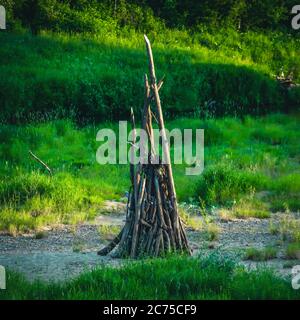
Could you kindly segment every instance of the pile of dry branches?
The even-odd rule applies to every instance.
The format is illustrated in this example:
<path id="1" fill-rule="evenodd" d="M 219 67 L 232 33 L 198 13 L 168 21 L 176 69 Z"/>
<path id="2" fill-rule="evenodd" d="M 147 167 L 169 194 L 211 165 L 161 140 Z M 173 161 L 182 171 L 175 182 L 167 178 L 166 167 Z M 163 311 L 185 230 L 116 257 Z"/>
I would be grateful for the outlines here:
<path id="1" fill-rule="evenodd" d="M 114 257 L 120 257 L 129 256 L 133 258 L 144 255 L 151 256 L 156 256 L 175 251 L 191 253 L 184 227 L 178 213 L 176 195 L 170 159 L 169 146 L 166 135 L 159 93 L 162 81 L 157 84 L 151 46 L 147 37 L 145 36 L 146 47 L 149 60 L 150 85 L 146 74 L 144 78 L 145 93 L 142 123 L 142 128 L 146 131 L 150 145 L 147 164 L 130 165 L 131 185 L 131 191 L 128 198 L 126 220 L 125 225 L 116 238 L 107 246 L 97 253 L 101 255 L 105 255 L 111 252 Z M 155 112 L 162 139 L 162 150 L 166 161 L 152 161 L 156 158 L 161 159 L 155 153 L 154 141 L 152 123 L 152 115 L 151 104 L 153 101 L 155 105 Z M 135 124 L 133 111 L 131 111 L 132 125 L 135 132 Z M 134 145 L 136 141 L 134 135 L 132 143 Z"/>

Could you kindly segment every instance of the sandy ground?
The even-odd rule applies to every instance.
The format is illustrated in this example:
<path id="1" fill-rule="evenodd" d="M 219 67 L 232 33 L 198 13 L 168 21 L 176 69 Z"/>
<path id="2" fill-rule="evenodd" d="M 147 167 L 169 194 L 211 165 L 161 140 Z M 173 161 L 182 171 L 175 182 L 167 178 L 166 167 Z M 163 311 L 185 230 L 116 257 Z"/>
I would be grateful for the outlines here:
<path id="1" fill-rule="evenodd" d="M 109 225 L 122 227 L 124 219 L 125 204 L 110 202 L 107 207 L 107 212 L 98 216 L 92 223 L 84 223 L 75 228 L 71 226 L 61 226 L 52 230 L 46 230 L 43 237 L 38 240 L 34 234 L 29 234 L 13 237 L 4 234 L 0 234 L 0 264 L 8 268 L 22 273 L 30 280 L 36 279 L 57 281 L 64 280 L 74 277 L 84 271 L 103 265 L 118 266 L 124 262 L 119 259 L 98 256 L 96 252 L 107 243 L 109 236 L 102 237 L 98 226 Z M 220 229 L 220 234 L 218 240 L 212 242 L 207 240 L 203 232 L 188 230 L 188 236 L 195 256 L 215 251 L 224 253 L 250 268 L 255 268 L 259 266 L 267 266 L 273 268 L 281 275 L 289 277 L 291 273 L 291 266 L 300 264 L 300 260 L 288 261 L 284 259 L 284 246 L 280 242 L 279 235 L 272 235 L 269 231 L 269 219 L 237 219 L 233 221 L 224 222 L 216 218 L 216 223 Z M 247 247 L 264 247 L 268 245 L 277 246 L 278 250 L 277 258 L 264 262 L 243 261 L 243 253 Z M 273 215 L 272 219 L 279 219 L 279 215 Z"/>

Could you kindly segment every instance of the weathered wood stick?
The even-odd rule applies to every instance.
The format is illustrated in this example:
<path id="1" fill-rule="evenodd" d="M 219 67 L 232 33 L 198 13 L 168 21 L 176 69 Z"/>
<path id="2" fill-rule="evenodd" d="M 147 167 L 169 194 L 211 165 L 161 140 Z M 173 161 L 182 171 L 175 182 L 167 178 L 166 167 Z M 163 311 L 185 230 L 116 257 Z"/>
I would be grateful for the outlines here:
<path id="1" fill-rule="evenodd" d="M 118 245 L 117 251 L 115 252 L 114 257 L 119 257 L 121 256 L 123 251 L 127 251 L 125 249 L 125 243 L 128 239 L 128 236 L 132 222 L 132 215 L 134 212 L 134 195 L 132 191 L 129 195 L 129 200 L 127 204 L 126 221 L 124 227 L 114 240 L 105 247 L 98 252 L 98 255 L 106 255 L 110 252 Z"/>
<path id="2" fill-rule="evenodd" d="M 165 249 L 166 247 L 167 252 L 170 252 L 171 250 L 171 243 L 168 232 L 165 230 L 163 230 L 164 247 Z"/>
<path id="3" fill-rule="evenodd" d="M 156 201 L 153 201 L 153 206 L 150 212 L 150 219 L 152 220 L 150 220 L 153 225 L 154 222 L 157 208 Z"/>
<path id="4" fill-rule="evenodd" d="M 160 90 L 163 84 L 163 79 L 162 79 L 158 82 L 157 86 L 158 92 Z M 149 104 L 153 99 L 154 101 L 155 96 L 156 95 L 152 94 L 149 96 Z"/>
<path id="5" fill-rule="evenodd" d="M 134 198 L 135 196 L 133 192 L 130 195 L 130 196 L 129 211 L 128 209 L 129 214 L 127 218 L 128 218 L 123 229 L 124 229 L 124 232 L 123 233 L 115 256 L 122 256 L 122 252 L 127 252 L 126 246 L 127 248 L 127 243 L 131 240 L 128 236 L 130 232 L 132 224 L 133 224 L 134 218 L 135 202 Z"/>
<path id="6" fill-rule="evenodd" d="M 149 140 L 149 134 L 147 128 L 148 118 L 148 114 L 150 107 L 150 103 L 149 99 L 150 93 L 150 88 L 149 86 L 147 74 L 144 74 L 144 104 L 142 112 L 142 129 L 146 132 Z M 141 145 L 144 147 L 143 152 L 141 155 L 141 160 L 142 158 L 143 163 L 147 163 L 148 157 L 148 141 L 142 141 L 141 139 Z M 146 139 L 146 137 L 142 136 L 140 137 L 142 137 Z M 141 164 L 140 166 L 140 171 L 141 169 Z"/>
<path id="7" fill-rule="evenodd" d="M 182 223 L 181 220 L 179 221 L 181 233 L 183 238 L 184 248 L 190 255 L 192 254 L 192 250 L 189 245 L 188 242 L 187 236 Z"/>
<path id="8" fill-rule="evenodd" d="M 157 202 L 157 209 L 158 215 L 160 222 L 160 227 L 165 229 L 167 230 L 168 228 L 165 222 L 163 213 L 161 197 L 159 187 L 158 180 L 156 176 L 154 178 L 155 189 Z"/>
<path id="9" fill-rule="evenodd" d="M 138 237 L 138 233 L 140 216 L 141 204 L 143 197 L 145 188 L 146 178 L 144 177 L 142 177 L 140 184 L 140 189 L 138 195 L 138 201 L 136 202 L 135 211 L 135 218 L 133 230 L 132 241 L 131 253 L 130 254 L 133 259 L 136 255 L 136 249 Z"/>
<path id="10" fill-rule="evenodd" d="M 159 128 L 161 131 L 163 152 L 168 174 L 168 180 L 169 188 L 171 199 L 173 203 L 174 209 L 173 220 L 174 226 L 178 231 L 178 213 L 176 193 L 175 189 L 173 176 L 170 158 L 169 147 L 168 139 L 167 138 L 165 128 L 160 99 L 157 86 L 156 79 L 155 71 L 154 62 L 151 45 L 149 40 L 145 34 L 144 36 L 149 62 L 149 68 L 151 80 L 152 87 L 154 92 L 155 99 L 159 124 Z"/>
<path id="11" fill-rule="evenodd" d="M 130 176 L 133 189 L 133 193 L 135 194 L 136 193 L 135 176 L 135 170 L 133 162 L 134 154 L 134 150 L 135 149 L 131 148 L 131 153 L 130 158 L 131 156 L 130 163 Z M 131 141 L 135 146 L 136 140 L 135 121 L 134 117 L 134 113 L 132 107 L 131 110 L 131 122 L 133 133 L 132 141 Z"/>
<path id="12" fill-rule="evenodd" d="M 121 237 L 122 237 L 123 231 L 125 229 L 122 229 L 118 235 L 106 246 L 103 249 L 99 250 L 97 254 L 100 255 L 104 255 L 102 256 L 106 255 L 113 250 L 120 241 Z"/>
<path id="13" fill-rule="evenodd" d="M 155 147 L 154 142 L 154 136 L 152 124 L 152 112 L 149 106 L 148 113 L 148 117 L 147 126 L 147 131 L 150 143 L 150 148 L 151 152 L 150 155 L 151 161 L 155 159 L 154 158 L 156 155 Z"/>
<path id="14" fill-rule="evenodd" d="M 145 218 L 150 206 L 148 199 L 149 194 L 150 196 L 152 182 L 153 174 L 151 173 L 149 174 L 148 172 L 147 179 L 145 187 L 144 195 L 142 203 L 141 210 L 140 218 L 141 220 L 145 219 Z M 146 205 L 147 203 L 147 207 Z"/>
<path id="15" fill-rule="evenodd" d="M 150 88 L 149 86 L 147 74 L 144 74 L 144 104 L 142 117 L 142 127 L 145 131 L 146 127 L 146 125 L 148 117 L 148 110 L 150 106 L 149 95 L 150 97 Z"/>
<path id="16" fill-rule="evenodd" d="M 143 219 L 140 219 L 140 221 L 141 223 L 149 228 L 153 227 L 152 226 L 152 225 L 148 223 L 148 222 Z"/>
<path id="17" fill-rule="evenodd" d="M 151 251 L 152 244 L 154 236 L 156 232 L 158 225 L 157 221 L 156 220 L 153 227 L 150 231 L 148 241 L 146 248 L 146 252 L 150 253 Z"/>
<path id="18" fill-rule="evenodd" d="M 164 253 L 162 254 L 166 253 L 163 251 L 165 251 L 164 244 L 163 234 L 163 230 L 162 230 L 160 238 L 160 244 L 159 249 L 160 247 L 158 254 L 160 253 Z"/>
<path id="19" fill-rule="evenodd" d="M 45 167 L 45 169 L 49 172 L 50 176 L 52 176 L 52 172 L 48 165 L 39 158 L 30 150 L 29 149 L 29 154 L 38 162 Z"/>
<path id="20" fill-rule="evenodd" d="M 147 74 L 145 74 L 144 77 L 144 92 L 145 90 L 144 97 L 144 106 L 143 110 L 142 127 L 147 133 L 150 144 L 151 155 L 155 155 L 154 142 L 153 132 L 152 125 L 152 113 L 150 105 L 151 100 L 150 93 L 150 88 L 149 86 Z"/>
<path id="21" fill-rule="evenodd" d="M 162 228 L 159 228 L 157 238 L 155 240 L 155 244 L 154 255 L 157 256 L 158 256 L 159 250 L 161 244 L 162 232 Z"/>

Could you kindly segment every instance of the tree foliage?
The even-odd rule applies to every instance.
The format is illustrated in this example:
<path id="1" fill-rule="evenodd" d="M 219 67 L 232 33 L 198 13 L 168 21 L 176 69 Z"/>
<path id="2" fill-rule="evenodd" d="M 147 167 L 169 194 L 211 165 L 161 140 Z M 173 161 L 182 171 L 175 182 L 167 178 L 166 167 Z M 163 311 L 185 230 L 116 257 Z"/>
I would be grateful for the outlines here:
<path id="1" fill-rule="evenodd" d="M 9 18 L 8 22 L 12 29 L 18 26 L 29 27 L 34 34 L 42 29 L 46 29 L 76 32 L 86 31 L 91 32 L 97 32 L 104 21 L 115 21 L 119 27 L 129 26 L 141 31 L 147 31 L 156 27 L 163 28 L 161 21 L 167 26 L 174 28 L 193 28 L 200 24 L 205 24 L 211 27 L 232 27 L 238 30 L 245 31 L 251 29 L 287 30 L 291 31 L 290 24 L 292 7 L 296 4 L 297 0 L 254 0 L 250 1 L 244 0 L 202 0 L 196 1 L 188 0 L 75 0 L 2 0 L 1 2 L 7 9 Z"/>

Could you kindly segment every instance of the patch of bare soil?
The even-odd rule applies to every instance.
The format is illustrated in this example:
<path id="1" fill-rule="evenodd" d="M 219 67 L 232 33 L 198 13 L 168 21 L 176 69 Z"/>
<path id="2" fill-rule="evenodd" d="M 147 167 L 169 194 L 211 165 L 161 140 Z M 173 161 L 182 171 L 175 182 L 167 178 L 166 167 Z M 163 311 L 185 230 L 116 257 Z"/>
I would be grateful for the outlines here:
<path id="1" fill-rule="evenodd" d="M 251 269 L 262 267 L 269 267 L 273 269 L 279 274 L 287 277 L 291 276 L 291 270 L 293 266 L 300 264 L 300 260 L 289 260 L 285 258 L 285 252 L 287 245 L 287 243 L 283 241 L 280 234 L 272 234 L 270 231 L 270 219 L 265 219 L 250 218 L 246 219 L 235 219 L 232 221 L 225 222 L 220 219 L 216 219 L 215 224 L 219 227 L 220 233 L 217 240 L 213 241 L 207 241 L 203 233 L 195 231 L 189 231 L 188 233 L 190 242 L 193 248 L 194 254 L 203 254 L 203 252 L 216 251 L 223 253 L 227 256 L 231 256 L 235 260 Z M 267 247 L 274 247 L 277 251 L 276 258 L 265 261 L 256 261 L 244 260 L 246 248 L 253 248 L 262 249 Z M 280 220 L 281 213 L 273 214 L 272 219 L 273 223 Z"/>

